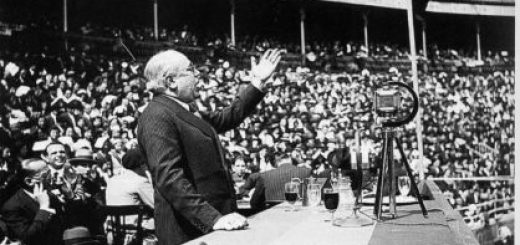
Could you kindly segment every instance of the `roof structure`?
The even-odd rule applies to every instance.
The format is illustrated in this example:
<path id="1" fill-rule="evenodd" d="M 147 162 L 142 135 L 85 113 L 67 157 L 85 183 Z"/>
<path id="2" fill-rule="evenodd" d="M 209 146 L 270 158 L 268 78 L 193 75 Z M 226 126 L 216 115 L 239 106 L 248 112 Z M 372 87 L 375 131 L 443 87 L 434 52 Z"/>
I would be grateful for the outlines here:
<path id="1" fill-rule="evenodd" d="M 488 16 L 493 16 L 514 17 L 515 13 L 515 0 L 432 0 L 428 2 L 426 10 L 428 12 L 435 13 L 452 14 L 465 15 Z"/>
<path id="2" fill-rule="evenodd" d="M 515 12 L 514 8 L 515 4 L 515 0 L 429 0 L 427 3 L 426 11 L 433 13 L 455 14 L 462 15 L 472 15 L 495 16 L 505 16 L 507 17 L 514 16 Z M 369 6 L 386 8 L 397 9 L 406 9 L 408 0 L 321 0 L 321 1 L 341 3 L 345 4 Z"/>

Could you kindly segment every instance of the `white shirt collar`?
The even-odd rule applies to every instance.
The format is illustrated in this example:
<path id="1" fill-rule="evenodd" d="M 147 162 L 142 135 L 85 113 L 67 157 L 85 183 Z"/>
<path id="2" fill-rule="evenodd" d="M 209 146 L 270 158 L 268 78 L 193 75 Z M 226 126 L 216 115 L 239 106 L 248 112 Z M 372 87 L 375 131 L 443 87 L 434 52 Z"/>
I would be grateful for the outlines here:
<path id="1" fill-rule="evenodd" d="M 58 173 L 58 177 L 60 177 L 64 176 L 64 167 L 60 168 L 62 169 L 57 169 L 53 168 L 50 164 L 49 166 L 50 171 L 51 169 L 51 176 L 53 177 L 55 173 Z"/>

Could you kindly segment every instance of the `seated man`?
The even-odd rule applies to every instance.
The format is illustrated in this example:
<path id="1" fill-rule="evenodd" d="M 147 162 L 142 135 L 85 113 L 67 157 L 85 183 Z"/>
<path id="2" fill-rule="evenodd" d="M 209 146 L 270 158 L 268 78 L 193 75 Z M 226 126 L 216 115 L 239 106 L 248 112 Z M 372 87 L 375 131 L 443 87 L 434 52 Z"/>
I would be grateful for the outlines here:
<path id="1" fill-rule="evenodd" d="M 0 209 L 0 214 L 7 227 L 9 237 L 12 239 L 20 239 L 24 244 L 31 245 L 40 245 L 47 244 L 51 245 L 58 244 L 63 244 L 62 239 L 62 234 L 64 229 L 62 220 L 60 215 L 56 215 L 57 210 L 51 208 L 51 199 L 48 192 L 42 187 L 43 176 L 47 169 L 45 162 L 39 159 L 29 159 L 22 162 L 22 168 L 19 174 L 19 179 L 24 181 L 20 181 L 18 191 L 5 202 Z"/>
<path id="2" fill-rule="evenodd" d="M 146 173 L 146 166 L 145 159 L 139 149 L 131 149 L 122 157 L 122 164 L 125 169 L 120 175 L 115 176 L 108 180 L 106 192 L 106 205 L 138 205 L 143 204 L 147 206 L 152 210 L 154 209 L 154 192 L 152 184 Z M 149 229 L 153 229 L 152 223 L 150 223 L 151 219 L 149 219 L 143 223 L 143 227 Z M 134 224 L 137 217 L 127 217 L 127 224 Z"/>
<path id="3" fill-rule="evenodd" d="M 277 168 L 261 173 L 251 175 L 240 189 L 239 194 L 243 194 L 246 193 L 253 188 L 255 188 L 255 192 L 251 198 L 251 207 L 254 209 L 262 209 L 266 207 L 266 204 L 274 204 L 283 202 L 285 199 L 284 195 L 285 191 L 285 183 L 290 182 L 292 178 L 298 178 L 303 179 L 311 176 L 311 169 L 302 167 L 298 167 L 294 165 L 294 162 L 290 156 L 285 153 L 277 164 Z"/>

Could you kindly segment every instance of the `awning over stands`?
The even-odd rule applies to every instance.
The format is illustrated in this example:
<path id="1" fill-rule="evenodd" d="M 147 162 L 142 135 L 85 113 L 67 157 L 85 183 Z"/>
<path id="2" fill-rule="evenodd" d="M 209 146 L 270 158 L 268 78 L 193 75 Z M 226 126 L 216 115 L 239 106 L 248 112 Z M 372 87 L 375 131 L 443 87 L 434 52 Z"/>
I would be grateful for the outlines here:
<path id="1" fill-rule="evenodd" d="M 320 1 L 333 2 L 346 4 L 359 5 L 388 8 L 396 9 L 400 9 L 404 10 L 407 9 L 407 0 L 322 0 Z"/>
<path id="2" fill-rule="evenodd" d="M 452 1 L 448 2 L 438 1 L 429 1 L 426 10 L 427 12 L 438 13 L 452 14 L 473 15 L 494 16 L 515 17 L 515 12 L 514 1 L 503 0 L 495 1 L 488 0 L 486 1 L 481 0 L 479 1 L 460 1 L 456 2 Z"/>

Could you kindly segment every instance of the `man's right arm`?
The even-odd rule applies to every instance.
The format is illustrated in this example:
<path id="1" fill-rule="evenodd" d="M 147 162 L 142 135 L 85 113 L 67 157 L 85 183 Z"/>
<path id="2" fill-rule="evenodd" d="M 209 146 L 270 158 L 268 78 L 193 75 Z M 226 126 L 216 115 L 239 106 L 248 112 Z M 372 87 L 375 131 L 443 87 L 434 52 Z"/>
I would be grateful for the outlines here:
<path id="1" fill-rule="evenodd" d="M 183 169 L 182 160 L 183 153 L 181 147 L 180 137 L 172 121 L 168 119 L 164 113 L 155 113 L 153 114 L 143 115 L 140 122 L 138 138 L 142 148 L 145 151 L 152 175 L 155 180 L 157 189 L 160 195 L 188 220 L 197 227 L 204 233 L 210 232 L 214 225 L 222 216 L 219 212 L 206 201 L 196 190 L 186 177 Z"/>

